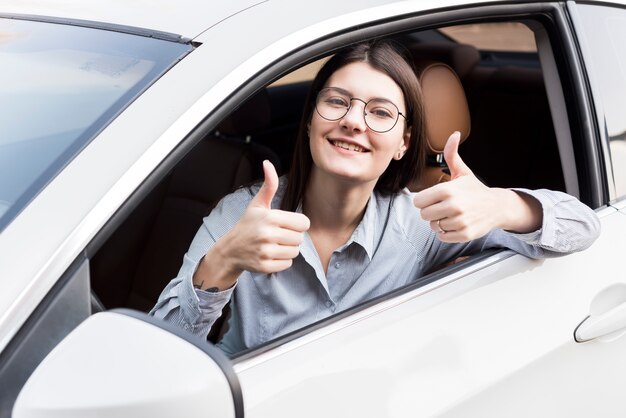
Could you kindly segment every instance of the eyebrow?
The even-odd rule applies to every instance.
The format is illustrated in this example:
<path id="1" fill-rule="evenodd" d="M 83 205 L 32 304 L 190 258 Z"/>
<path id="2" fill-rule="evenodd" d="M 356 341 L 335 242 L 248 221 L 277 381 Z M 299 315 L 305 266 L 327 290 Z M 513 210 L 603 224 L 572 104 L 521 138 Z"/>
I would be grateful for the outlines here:
<path id="1" fill-rule="evenodd" d="M 339 87 L 330 86 L 326 88 L 330 88 L 348 96 L 352 98 L 356 97 L 349 91 Z M 395 105 L 397 107 L 393 101 L 389 99 L 382 97 L 373 97 L 366 101 L 375 100 L 379 100 L 383 101 L 388 102 Z M 358 99 L 363 100 L 363 99 L 358 98 Z"/>

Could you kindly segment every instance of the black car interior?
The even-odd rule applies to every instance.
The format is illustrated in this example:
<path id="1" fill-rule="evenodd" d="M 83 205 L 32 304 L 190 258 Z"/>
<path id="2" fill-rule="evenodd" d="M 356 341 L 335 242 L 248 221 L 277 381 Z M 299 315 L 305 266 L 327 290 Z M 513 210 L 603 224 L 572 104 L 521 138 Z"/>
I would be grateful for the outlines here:
<path id="1" fill-rule="evenodd" d="M 162 289 L 177 274 L 182 258 L 201 223 L 220 198 L 242 185 L 249 184 L 262 178 L 261 162 L 265 159 L 272 161 L 280 173 L 289 170 L 292 149 L 310 81 L 271 86 L 261 90 L 227 117 L 171 170 L 95 254 L 91 263 L 92 289 L 106 309 L 126 307 L 147 311 L 154 305 Z M 444 82 L 434 81 L 452 89 L 455 99 L 442 106 L 433 104 L 428 122 L 436 132 L 444 124 L 446 132 L 453 125 L 463 132 L 465 140 L 459 150 L 463 159 L 487 185 L 501 187 L 548 188 L 565 191 L 565 185 L 541 67 L 536 53 L 524 53 L 517 56 L 485 51 L 444 38 L 436 41 L 425 41 L 414 33 L 397 37 L 414 58 L 414 64 L 425 86 L 425 71 L 442 71 Z M 445 179 L 445 167 L 440 164 L 442 145 L 441 134 L 430 134 L 432 156 L 430 160 L 429 179 L 417 179 L 412 188 L 419 189 Z"/>

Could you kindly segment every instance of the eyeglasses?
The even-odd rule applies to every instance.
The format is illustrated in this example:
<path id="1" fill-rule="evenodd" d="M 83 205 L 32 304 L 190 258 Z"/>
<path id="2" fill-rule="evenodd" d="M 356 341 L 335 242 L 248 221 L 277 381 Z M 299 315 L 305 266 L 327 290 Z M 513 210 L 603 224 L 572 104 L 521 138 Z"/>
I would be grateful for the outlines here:
<path id="1" fill-rule="evenodd" d="M 322 89 L 318 94 L 316 101 L 316 112 L 323 118 L 330 121 L 340 120 L 348 113 L 351 108 L 353 99 L 364 103 L 364 119 L 368 128 L 375 132 L 384 133 L 389 131 L 394 128 L 401 115 L 406 121 L 406 116 L 401 113 L 395 104 L 387 100 L 376 98 L 366 102 L 360 98 L 351 97 L 344 91 L 340 89 L 330 87 Z"/>

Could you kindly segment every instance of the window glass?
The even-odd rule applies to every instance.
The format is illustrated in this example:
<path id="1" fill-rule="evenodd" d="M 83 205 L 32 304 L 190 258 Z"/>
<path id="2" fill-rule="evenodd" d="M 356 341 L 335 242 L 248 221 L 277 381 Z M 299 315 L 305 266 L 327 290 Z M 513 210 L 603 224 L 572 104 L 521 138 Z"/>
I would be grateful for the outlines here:
<path id="1" fill-rule="evenodd" d="M 485 23 L 453 26 L 440 29 L 440 31 L 457 42 L 471 45 L 480 50 L 520 52 L 537 52 L 534 34 L 525 24 L 516 22 L 503 22 L 501 23 Z"/>
<path id="2" fill-rule="evenodd" d="M 0 232 L 22 209 L 73 157 L 97 133 L 145 87 L 180 57 L 192 48 L 188 45 L 122 33 L 74 26 L 10 19 L 0 19 L 0 134 Z"/>
<path id="3" fill-rule="evenodd" d="M 599 91 L 594 92 L 596 100 L 601 101 L 609 139 L 612 162 L 618 198 L 626 195 L 626 108 L 624 104 L 626 96 L 626 49 L 624 45 L 626 41 L 626 10 L 612 7 L 585 5 L 579 5 L 580 14 L 585 30 L 585 37 L 588 44 L 589 55 L 586 65 L 592 69 L 599 87 Z"/>
<path id="4" fill-rule="evenodd" d="M 325 57 L 325 58 L 315 61 L 304 66 L 280 78 L 270 85 L 270 87 L 275 86 L 287 85 L 300 82 L 307 81 L 312 81 L 319 70 L 323 65 L 330 57 Z"/>

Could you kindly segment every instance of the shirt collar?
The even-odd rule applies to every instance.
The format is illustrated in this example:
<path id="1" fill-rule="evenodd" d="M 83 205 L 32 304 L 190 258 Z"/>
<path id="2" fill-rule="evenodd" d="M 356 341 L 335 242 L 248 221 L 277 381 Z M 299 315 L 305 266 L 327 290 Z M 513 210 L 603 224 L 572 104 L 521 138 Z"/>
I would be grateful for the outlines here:
<path id="1" fill-rule="evenodd" d="M 377 200 L 373 191 L 367 204 L 365 212 L 363 217 L 350 238 L 339 250 L 346 248 L 353 243 L 360 245 L 366 252 L 370 260 L 372 259 L 378 219 L 378 209 Z M 300 202 L 297 207 L 295 213 L 302 213 L 302 202 Z"/>
<path id="2" fill-rule="evenodd" d="M 378 218 L 378 207 L 376 198 L 373 191 L 372 192 L 362 219 L 353 233 L 350 239 L 346 244 L 346 246 L 351 244 L 353 242 L 361 246 L 366 252 L 370 260 L 372 259 Z"/>

